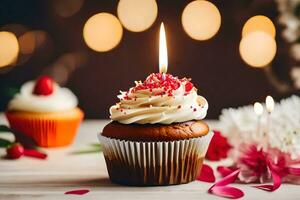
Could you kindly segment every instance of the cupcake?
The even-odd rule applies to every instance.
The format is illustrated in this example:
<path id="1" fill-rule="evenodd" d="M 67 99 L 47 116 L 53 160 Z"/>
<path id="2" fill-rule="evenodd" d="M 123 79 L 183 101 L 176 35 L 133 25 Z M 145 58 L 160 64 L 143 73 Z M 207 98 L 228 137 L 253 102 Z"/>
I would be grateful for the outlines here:
<path id="1" fill-rule="evenodd" d="M 9 102 L 7 110 L 5 113 L 11 128 L 14 130 L 26 135 L 32 138 L 36 142 L 38 146 L 45 147 L 52 147 L 65 146 L 71 144 L 74 138 L 78 128 L 83 118 L 83 112 L 77 107 L 78 101 L 76 97 L 69 89 L 61 87 L 50 78 L 46 76 L 42 76 L 38 80 L 25 83 L 21 88 L 20 93 L 16 94 L 13 99 Z"/>
<path id="2" fill-rule="evenodd" d="M 99 138 L 103 146 L 103 151 L 110 179 L 114 182 L 127 185 L 145 186 L 150 185 L 168 185 L 188 183 L 194 180 L 201 168 L 208 146 L 213 134 L 206 123 L 201 121 L 207 114 L 208 104 L 205 98 L 197 94 L 197 90 L 193 85 L 190 80 L 186 78 L 180 79 L 169 74 L 156 73 L 148 76 L 144 82 L 136 82 L 136 86 L 131 88 L 126 92 L 122 92 L 118 97 L 121 101 L 110 108 L 110 117 L 112 121 L 104 127 L 103 131 Z"/>

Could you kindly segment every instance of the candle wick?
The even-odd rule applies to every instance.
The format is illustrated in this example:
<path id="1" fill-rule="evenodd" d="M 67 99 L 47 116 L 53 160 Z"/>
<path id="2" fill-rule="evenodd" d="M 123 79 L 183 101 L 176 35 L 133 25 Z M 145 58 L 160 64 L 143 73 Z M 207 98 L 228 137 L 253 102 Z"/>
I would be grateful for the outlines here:
<path id="1" fill-rule="evenodd" d="M 166 79 L 166 77 L 165 73 L 162 73 L 162 80 L 165 81 Z"/>

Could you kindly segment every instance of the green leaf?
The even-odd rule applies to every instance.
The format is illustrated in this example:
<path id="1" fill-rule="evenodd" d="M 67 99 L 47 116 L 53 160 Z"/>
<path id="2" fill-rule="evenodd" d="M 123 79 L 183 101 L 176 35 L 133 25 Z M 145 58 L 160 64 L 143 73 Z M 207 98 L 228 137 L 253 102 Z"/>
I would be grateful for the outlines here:
<path id="1" fill-rule="evenodd" d="M 8 126 L 4 125 L 0 125 L 0 133 L 3 133 L 12 132 L 12 131 Z"/>
<path id="2" fill-rule="evenodd" d="M 89 154 L 92 153 L 97 153 L 101 152 L 101 149 L 91 149 L 89 150 L 83 150 L 71 152 L 72 155 Z"/>
<path id="3" fill-rule="evenodd" d="M 12 142 L 8 140 L 0 138 L 0 147 L 4 147 L 5 148 L 12 144 Z"/>
<path id="4" fill-rule="evenodd" d="M 96 147 L 101 148 L 101 144 L 99 143 L 91 143 L 90 146 L 92 147 Z"/>
<path id="5" fill-rule="evenodd" d="M 16 94 L 20 92 L 20 88 L 14 87 L 10 87 L 8 88 L 7 88 L 6 92 L 7 96 L 9 96 L 11 98 L 15 96 Z"/>
<path id="6" fill-rule="evenodd" d="M 97 143 L 93 143 L 89 145 L 91 147 L 86 149 L 85 149 L 72 152 L 71 153 L 71 154 L 76 155 L 80 154 L 84 154 L 97 153 L 102 151 L 101 145 Z"/>

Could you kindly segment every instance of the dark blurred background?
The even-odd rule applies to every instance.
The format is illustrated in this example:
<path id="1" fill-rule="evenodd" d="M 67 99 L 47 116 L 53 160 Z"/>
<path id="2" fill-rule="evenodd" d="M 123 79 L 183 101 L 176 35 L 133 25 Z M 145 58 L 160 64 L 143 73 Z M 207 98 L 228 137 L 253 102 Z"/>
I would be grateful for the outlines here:
<path id="1" fill-rule="evenodd" d="M 184 8 L 190 1 L 184 0 L 158 0 L 158 17 L 150 29 L 140 33 L 135 33 L 124 30 L 122 41 L 114 50 L 104 53 L 98 53 L 88 48 L 84 42 L 82 32 L 84 24 L 90 16 L 100 12 L 109 12 L 116 15 L 118 0 L 73 0 L 79 8 L 65 16 L 58 13 L 63 1 L 66 5 L 72 1 L 58 0 L 28 0 L 24 1 L 12 0 L 0 0 L 0 29 L 14 32 L 18 37 L 23 35 L 23 43 L 31 39 L 23 34 L 32 31 L 35 35 L 35 53 L 30 53 L 30 47 L 24 49 L 15 65 L 0 68 L 0 110 L 4 110 L 10 98 L 24 82 L 38 77 L 43 74 L 50 74 L 62 85 L 71 89 L 79 97 L 80 107 L 86 112 L 86 118 L 108 118 L 108 108 L 117 101 L 116 96 L 120 90 L 125 90 L 132 86 L 134 80 L 143 80 L 149 73 L 158 72 L 158 48 L 159 28 L 161 21 L 165 24 L 167 35 L 169 62 L 168 72 L 179 77 L 191 77 L 200 94 L 206 97 L 210 105 L 208 118 L 217 118 L 222 108 L 229 107 L 235 107 L 246 104 L 251 104 L 255 101 L 263 101 L 266 95 L 271 95 L 277 100 L 300 91 L 293 88 L 290 76 L 290 69 L 295 63 L 289 56 L 288 45 L 281 36 L 282 27 L 277 24 L 278 14 L 276 2 L 269 0 L 249 0 L 211 1 L 219 8 L 222 18 L 222 24 L 218 33 L 211 39 L 207 41 L 197 41 L 190 38 L 184 31 L 181 24 L 181 15 Z M 276 24 L 277 32 L 276 39 L 278 47 L 276 57 L 270 69 L 251 68 L 242 61 L 238 50 L 242 27 L 247 19 L 258 14 L 267 15 Z M 274 84 L 274 80 L 284 84 L 288 89 L 281 89 Z"/>

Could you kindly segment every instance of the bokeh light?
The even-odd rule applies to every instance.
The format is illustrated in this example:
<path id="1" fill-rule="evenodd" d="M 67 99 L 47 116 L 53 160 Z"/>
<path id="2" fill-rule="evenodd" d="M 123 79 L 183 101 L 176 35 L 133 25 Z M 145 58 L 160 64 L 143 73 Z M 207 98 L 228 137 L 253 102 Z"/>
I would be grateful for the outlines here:
<path id="1" fill-rule="evenodd" d="M 155 0 L 120 0 L 118 4 L 118 6 L 117 10 L 118 16 L 123 26 L 130 31 L 136 32 L 140 32 L 145 30 L 149 28 L 154 22 L 156 20 L 158 9 L 157 4 Z"/>
<path id="2" fill-rule="evenodd" d="M 87 56 L 85 52 L 69 52 L 71 53 L 66 53 L 62 55 L 54 62 L 49 65 L 43 70 L 43 74 L 45 74 L 49 75 L 55 79 L 60 85 L 65 85 L 68 80 L 74 71 L 83 66 L 86 65 L 87 60 Z"/>
<path id="3" fill-rule="evenodd" d="M 32 32 L 27 32 L 25 33 L 18 38 L 19 43 L 20 47 L 20 53 L 23 54 L 32 54 L 34 51 L 36 45 L 34 33 L 33 35 Z"/>
<path id="4" fill-rule="evenodd" d="M 276 31 L 275 27 L 273 23 L 268 17 L 262 15 L 258 15 L 253 17 L 252 17 L 249 19 L 247 21 L 244 26 L 242 30 L 242 37 L 243 37 L 252 32 L 257 31 L 262 31 L 268 34 L 275 39 Z"/>
<path id="5" fill-rule="evenodd" d="M 110 50 L 117 46 L 120 42 L 122 38 L 123 33 L 123 29 L 121 24 L 117 17 L 109 13 L 102 12 L 104 13 L 99 13 L 94 15 L 88 19 L 84 26 L 83 32 L 83 36 L 86 43 L 90 48 L 98 52 L 105 52 Z"/>
<path id="6" fill-rule="evenodd" d="M 257 32 L 252 32 L 243 37 L 240 43 L 239 50 L 242 58 L 245 62 L 251 66 L 256 67 L 263 67 L 267 65 L 274 59 L 276 52 L 276 41 L 268 34 L 262 31 L 255 31 Z"/>
<path id="7" fill-rule="evenodd" d="M 31 30 L 26 32 L 18 37 L 19 48 L 20 50 L 16 65 L 21 65 L 28 61 L 29 59 L 35 55 L 38 55 L 35 58 L 45 59 L 47 56 L 51 56 L 52 44 L 53 46 L 52 41 L 50 35 L 46 32 L 42 30 Z"/>
<path id="8" fill-rule="evenodd" d="M 0 67 L 8 66 L 9 65 L 13 64 L 16 60 L 18 56 L 19 50 L 19 46 L 18 41 L 16 37 L 13 33 L 5 31 L 1 31 L 3 32 L 0 32 Z"/>
<path id="9" fill-rule="evenodd" d="M 203 0 L 195 0 L 197 1 L 193 1 L 186 6 L 182 14 L 182 24 L 185 31 L 190 37 L 196 40 L 207 40 L 213 37 L 218 31 L 221 25 L 221 17 L 220 13 L 218 9 L 215 5 L 210 2 Z"/>
<path id="10" fill-rule="evenodd" d="M 57 14 L 61 17 L 65 18 L 70 17 L 77 13 L 81 8 L 84 2 L 84 0 L 54 0 L 53 2 L 53 6 L 56 13 Z"/>
<path id="11" fill-rule="evenodd" d="M 49 40 L 50 40 L 49 36 L 45 31 L 39 30 L 31 30 L 33 31 L 28 31 L 19 37 L 18 38 L 19 43 L 20 47 L 20 53 L 25 54 L 29 54 L 33 53 L 36 49 L 40 48 L 46 44 L 48 39 Z"/>
<path id="12" fill-rule="evenodd" d="M 13 23 L 11 24 L 7 24 L 1 27 L 0 31 L 5 31 L 13 33 L 16 37 L 18 37 L 26 32 L 28 29 L 27 27 L 21 24 Z"/>

